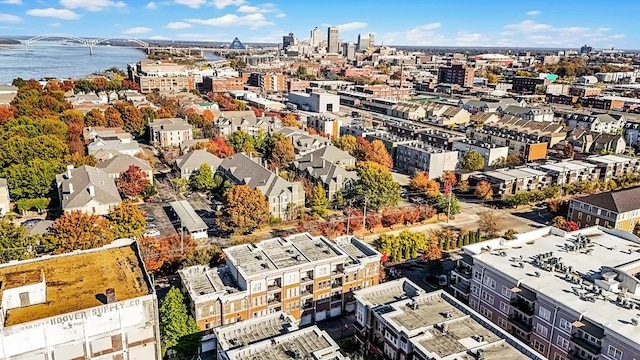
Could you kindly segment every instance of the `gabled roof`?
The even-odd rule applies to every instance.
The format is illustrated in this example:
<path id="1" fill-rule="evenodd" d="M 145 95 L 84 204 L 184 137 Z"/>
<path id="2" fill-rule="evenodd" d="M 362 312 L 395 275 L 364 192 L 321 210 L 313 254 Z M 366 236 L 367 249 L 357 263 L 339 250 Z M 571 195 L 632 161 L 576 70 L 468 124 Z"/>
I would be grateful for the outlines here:
<path id="1" fill-rule="evenodd" d="M 299 162 L 306 162 L 314 158 L 320 158 L 325 160 L 331 163 L 335 163 L 339 162 L 343 164 L 347 163 L 351 163 L 355 161 L 355 158 L 348 153 L 332 145 L 328 145 L 328 146 L 321 148 L 303 156 L 303 157 L 299 159 Z"/>
<path id="2" fill-rule="evenodd" d="M 130 165 L 134 165 L 140 168 L 143 172 L 148 172 L 153 170 L 148 162 L 139 158 L 126 154 L 120 154 L 108 160 L 100 162 L 96 165 L 96 167 L 104 170 L 107 174 L 119 174 L 127 170 Z"/>
<path id="3" fill-rule="evenodd" d="M 605 209 L 613 211 L 619 214 L 630 211 L 640 209 L 640 187 L 622 190 L 591 195 L 579 198 L 576 200 Z"/>
<path id="4" fill-rule="evenodd" d="M 78 168 L 69 170 L 62 174 L 56 176 L 58 187 L 62 189 L 62 208 L 78 208 L 84 206 L 93 200 L 103 204 L 119 204 L 122 200 L 114 181 L 104 170 L 94 167 L 85 165 Z M 94 196 L 90 194 L 89 186 L 93 186 Z"/>
<path id="5" fill-rule="evenodd" d="M 175 161 L 176 166 L 180 169 L 195 169 L 199 168 L 202 164 L 206 164 L 211 166 L 214 170 L 218 168 L 223 160 L 218 157 L 205 150 L 194 150 L 177 158 Z"/>
<path id="6" fill-rule="evenodd" d="M 289 191 L 294 184 L 280 177 L 258 163 L 259 158 L 251 158 L 242 153 L 239 153 L 227 158 L 223 159 L 220 165 L 221 168 L 226 170 L 229 175 L 234 178 L 236 183 L 248 185 L 251 189 L 259 189 L 267 197 L 280 195 L 283 191 Z"/>
<path id="7" fill-rule="evenodd" d="M 339 183 L 343 183 L 349 180 L 357 180 L 359 175 L 354 171 L 348 171 L 341 167 L 322 158 L 315 157 L 311 158 L 307 158 L 306 161 L 301 160 L 293 163 L 293 166 L 300 171 L 307 173 L 309 177 L 324 184 L 328 185 L 335 181 L 338 182 L 339 176 L 342 180 Z"/>

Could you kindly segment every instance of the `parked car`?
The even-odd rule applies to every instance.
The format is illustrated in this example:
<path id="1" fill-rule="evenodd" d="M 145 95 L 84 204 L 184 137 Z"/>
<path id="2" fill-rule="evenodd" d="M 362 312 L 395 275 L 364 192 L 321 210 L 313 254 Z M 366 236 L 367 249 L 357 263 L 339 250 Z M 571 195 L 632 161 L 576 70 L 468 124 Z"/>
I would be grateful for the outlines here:
<path id="1" fill-rule="evenodd" d="M 143 233 L 143 236 L 151 237 L 155 237 L 160 236 L 160 232 L 156 229 L 150 229 Z"/>
<path id="2" fill-rule="evenodd" d="M 157 228 L 156 224 L 152 223 L 147 223 L 146 226 L 147 229 L 155 229 Z"/>
<path id="3" fill-rule="evenodd" d="M 153 216 L 149 215 L 145 215 L 145 221 L 150 222 L 156 221 L 155 220 L 155 218 Z"/>

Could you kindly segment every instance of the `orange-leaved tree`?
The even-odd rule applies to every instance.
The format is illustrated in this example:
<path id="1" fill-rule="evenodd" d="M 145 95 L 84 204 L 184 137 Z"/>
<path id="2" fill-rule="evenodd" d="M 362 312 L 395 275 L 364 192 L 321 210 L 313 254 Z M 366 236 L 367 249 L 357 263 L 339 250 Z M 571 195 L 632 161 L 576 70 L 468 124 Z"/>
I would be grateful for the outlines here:
<path id="1" fill-rule="evenodd" d="M 224 199 L 224 207 L 220 218 L 218 218 L 218 224 L 223 230 L 233 232 L 239 234 L 245 234 L 267 224 L 269 217 L 269 208 L 266 197 L 259 189 L 252 189 L 246 185 L 237 185 L 228 190 L 225 194 Z"/>
<path id="2" fill-rule="evenodd" d="M 128 169 L 122 172 L 116 182 L 117 187 L 121 194 L 129 198 L 135 198 L 148 186 L 149 182 L 148 175 L 139 167 L 135 165 L 130 165 Z"/>
<path id="3" fill-rule="evenodd" d="M 192 237 L 186 234 L 174 234 L 159 238 L 155 237 L 148 237 L 144 236 L 137 241 L 140 248 L 142 258 L 145 264 L 146 270 L 152 273 L 158 273 L 162 268 L 170 271 L 176 269 L 180 261 L 195 250 L 196 244 Z"/>
<path id="4" fill-rule="evenodd" d="M 234 154 L 234 148 L 227 144 L 224 138 L 217 136 L 216 137 L 205 142 L 201 142 L 197 143 L 190 148 L 193 150 L 204 149 L 212 154 L 217 156 L 221 158 L 225 158 L 230 156 Z"/>
<path id="5" fill-rule="evenodd" d="M 491 200 L 493 197 L 493 190 L 491 185 L 488 181 L 484 180 L 481 181 L 476 184 L 475 195 L 479 198 L 483 200 Z"/>
<path id="6" fill-rule="evenodd" d="M 429 179 L 428 173 L 419 171 L 415 173 L 413 177 L 410 180 L 409 186 L 414 189 L 424 192 L 425 196 L 429 198 L 433 198 L 437 197 L 440 193 L 440 186 L 438 182 L 432 179 Z"/>
<path id="7" fill-rule="evenodd" d="M 298 127 L 299 125 L 299 123 L 295 115 L 293 114 L 287 114 L 282 120 L 282 125 L 286 127 Z"/>
<path id="8" fill-rule="evenodd" d="M 76 250 L 84 250 L 103 246 L 112 242 L 114 238 L 109 221 L 101 216 L 78 211 L 72 211 L 64 214 L 55 221 L 46 235 L 44 241 L 48 248 L 52 250 L 55 254 L 70 252 Z"/>
<path id="9" fill-rule="evenodd" d="M 370 161 L 375 162 L 386 167 L 390 170 L 393 166 L 393 160 L 391 156 L 388 152 L 383 142 L 379 140 L 373 140 L 370 144 L 366 149 L 365 157 L 366 161 Z"/>

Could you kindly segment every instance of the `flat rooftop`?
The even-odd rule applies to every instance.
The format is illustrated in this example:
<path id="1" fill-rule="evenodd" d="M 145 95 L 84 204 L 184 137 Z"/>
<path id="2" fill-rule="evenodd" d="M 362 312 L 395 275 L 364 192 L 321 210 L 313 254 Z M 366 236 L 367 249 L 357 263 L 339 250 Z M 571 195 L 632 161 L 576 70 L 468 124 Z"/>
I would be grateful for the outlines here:
<path id="1" fill-rule="evenodd" d="M 597 156 L 589 157 L 585 160 L 592 162 L 607 164 L 624 163 L 629 162 L 633 159 L 632 158 L 624 156 L 614 155 L 608 154 L 610 155 Z"/>
<path id="2" fill-rule="evenodd" d="M 518 235 L 515 240 L 494 239 L 464 247 L 465 253 L 472 256 L 475 264 L 480 263 L 521 285 L 521 291 L 540 294 L 583 315 L 585 319 L 605 328 L 609 328 L 633 342 L 640 338 L 640 327 L 632 325 L 631 318 L 638 316 L 637 312 L 619 305 L 617 299 L 619 292 L 604 291 L 600 294 L 591 290 L 599 286 L 593 284 L 597 280 L 602 281 L 604 267 L 606 276 L 623 276 L 631 283 L 640 281 L 640 245 L 638 238 L 629 233 L 597 227 L 592 227 L 569 233 L 553 228 L 547 227 Z M 631 302 L 640 305 L 640 299 L 628 292 L 627 297 Z M 489 246 L 492 251 L 485 251 Z"/>
<path id="3" fill-rule="evenodd" d="M 227 294 L 239 292 L 239 291 L 231 275 L 226 267 L 213 268 L 209 268 L 205 266 L 198 265 L 179 270 L 179 275 L 183 284 L 194 300 L 199 296 L 211 294 Z"/>
<path id="4" fill-rule="evenodd" d="M 0 300 L 5 290 L 39 282 L 43 274 L 46 285 L 46 303 L 8 310 L 4 325 L 9 326 L 60 315 L 104 305 L 97 295 L 104 295 L 107 288 L 114 288 L 117 302 L 147 295 L 153 293 L 133 243 L 126 246 L 115 247 L 113 244 L 106 248 L 42 258 L 13 264 L 3 264 L 0 268 Z"/>
<path id="5" fill-rule="evenodd" d="M 432 329 L 419 339 L 415 340 L 428 351 L 436 354 L 440 357 L 446 357 L 455 354 L 465 353 L 469 350 L 485 345 L 501 341 L 501 338 L 496 335 L 480 324 L 469 317 L 447 322 L 447 331 L 443 332 L 436 329 Z M 519 352 L 511 347 L 510 348 L 519 353 Z"/>
<path id="6" fill-rule="evenodd" d="M 569 161 L 565 161 L 551 164 L 545 164 L 540 166 L 540 168 L 550 170 L 548 171 L 560 172 L 558 173 L 573 171 L 581 170 L 589 168 L 593 168 L 597 166 L 594 164 L 584 162 L 576 160 Z"/>
<path id="7" fill-rule="evenodd" d="M 393 315 L 389 314 L 389 318 L 397 324 L 408 331 L 412 331 L 446 321 L 448 319 L 456 319 L 465 316 L 465 314 L 440 297 L 422 297 L 412 302 L 406 303 L 393 308 L 396 310 Z M 414 302 L 417 306 L 411 306 Z"/>
<path id="8" fill-rule="evenodd" d="M 371 257 L 377 257 L 382 255 L 370 247 L 366 245 L 356 238 L 352 236 L 343 236 L 334 239 L 334 241 L 338 247 L 346 253 L 351 259 L 353 264 L 357 264 L 361 262 L 361 259 L 365 259 Z"/>
<path id="9" fill-rule="evenodd" d="M 226 356 L 231 360 L 252 360 L 256 359 L 265 360 L 317 359 L 329 359 L 333 360 L 346 359 L 339 351 L 339 347 L 326 332 L 318 329 L 316 325 L 292 333 L 283 335 L 245 347 L 228 351 Z"/>
<path id="10" fill-rule="evenodd" d="M 386 305 L 400 300 L 404 300 L 425 293 L 422 289 L 414 283 L 404 277 L 396 280 L 385 282 L 375 286 L 358 290 L 354 292 L 354 296 L 361 302 L 373 308 L 380 305 Z"/>
<path id="11" fill-rule="evenodd" d="M 231 324 L 214 329 L 215 336 L 217 340 L 219 348 L 225 351 L 245 346 L 280 335 L 290 332 L 297 329 L 297 325 L 294 318 L 282 312 L 279 312 L 265 316 Z"/>

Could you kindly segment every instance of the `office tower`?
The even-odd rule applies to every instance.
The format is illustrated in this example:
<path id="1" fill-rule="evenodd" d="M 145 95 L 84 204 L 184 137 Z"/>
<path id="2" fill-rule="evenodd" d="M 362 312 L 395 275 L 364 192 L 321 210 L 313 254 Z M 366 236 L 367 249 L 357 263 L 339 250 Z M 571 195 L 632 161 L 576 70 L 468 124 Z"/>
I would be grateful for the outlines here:
<path id="1" fill-rule="evenodd" d="M 310 41 L 310 45 L 314 47 L 316 47 L 320 45 L 324 39 L 323 38 L 322 30 L 317 27 L 315 27 L 311 32 Z"/>
<path id="2" fill-rule="evenodd" d="M 339 32 L 338 28 L 333 27 L 329 27 L 328 29 L 327 46 L 327 52 L 330 53 L 339 53 L 340 49 L 339 36 Z"/>
<path id="3" fill-rule="evenodd" d="M 363 34 L 359 34 L 358 36 L 357 43 L 357 50 L 359 51 L 363 51 L 368 49 L 369 47 L 369 40 L 368 36 Z"/>
<path id="4" fill-rule="evenodd" d="M 375 35 L 372 33 L 369 33 L 368 35 L 369 39 L 368 44 L 370 49 L 371 48 L 375 47 Z"/>
<path id="5" fill-rule="evenodd" d="M 296 45 L 296 39 L 293 33 L 290 32 L 288 35 L 284 35 L 283 38 L 283 49 L 285 49 L 292 45 Z"/>
<path id="6" fill-rule="evenodd" d="M 356 47 L 354 43 L 350 42 L 348 43 L 343 43 L 343 49 L 342 53 L 344 57 L 351 61 L 355 60 Z"/>

